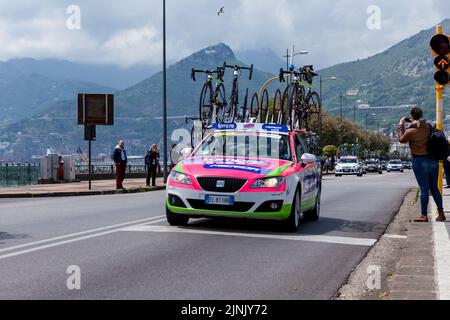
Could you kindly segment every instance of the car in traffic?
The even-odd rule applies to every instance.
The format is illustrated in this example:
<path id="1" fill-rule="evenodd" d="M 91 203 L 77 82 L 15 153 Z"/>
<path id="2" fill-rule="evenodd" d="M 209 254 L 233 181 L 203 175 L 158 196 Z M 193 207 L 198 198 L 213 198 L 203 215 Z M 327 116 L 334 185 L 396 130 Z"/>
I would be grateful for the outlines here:
<path id="1" fill-rule="evenodd" d="M 380 160 L 376 159 L 370 159 L 366 161 L 366 168 L 367 172 L 372 172 L 382 174 L 382 168 Z"/>
<path id="2" fill-rule="evenodd" d="M 406 169 L 412 169 L 412 163 L 408 161 L 402 161 L 403 168 Z"/>
<path id="3" fill-rule="evenodd" d="M 166 212 L 167 220 L 170 225 L 186 225 L 191 218 L 222 217 L 279 220 L 287 230 L 296 231 L 302 218 L 315 221 L 319 219 L 320 209 L 322 171 L 315 155 L 310 153 L 305 143 L 306 135 L 303 131 L 290 131 L 288 127 L 282 125 L 233 123 L 235 124 L 215 124 L 212 129 L 195 149 L 184 149 L 181 153 L 181 159 L 171 171 L 166 188 Z"/>
<path id="4" fill-rule="evenodd" d="M 357 157 L 355 156 L 344 156 L 346 157 L 341 157 L 338 161 L 335 167 L 335 175 L 336 177 L 340 177 L 344 175 L 357 175 L 358 177 L 362 177 L 363 175 L 363 164 L 359 162 Z"/>
<path id="5" fill-rule="evenodd" d="M 394 160 L 390 160 L 387 166 L 387 172 L 395 171 L 404 172 L 404 168 L 402 163 L 401 160 L 395 159 Z"/>

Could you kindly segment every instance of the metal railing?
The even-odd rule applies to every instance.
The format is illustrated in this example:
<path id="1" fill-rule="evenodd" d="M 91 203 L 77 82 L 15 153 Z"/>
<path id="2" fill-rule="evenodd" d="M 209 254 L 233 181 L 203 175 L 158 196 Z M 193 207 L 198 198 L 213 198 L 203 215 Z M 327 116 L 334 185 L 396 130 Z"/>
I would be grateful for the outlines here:
<path id="1" fill-rule="evenodd" d="M 0 186 L 7 187 L 26 185 L 36 184 L 40 176 L 40 165 L 37 163 L 0 163 Z"/>
<path id="2" fill-rule="evenodd" d="M 114 165 L 92 165 L 92 174 L 114 174 L 116 173 L 116 169 Z M 143 165 L 132 164 L 128 164 L 126 169 L 126 173 L 146 173 L 147 171 L 147 166 Z M 76 165 L 76 171 L 75 169 L 76 174 L 88 174 L 89 172 L 89 165 Z"/>

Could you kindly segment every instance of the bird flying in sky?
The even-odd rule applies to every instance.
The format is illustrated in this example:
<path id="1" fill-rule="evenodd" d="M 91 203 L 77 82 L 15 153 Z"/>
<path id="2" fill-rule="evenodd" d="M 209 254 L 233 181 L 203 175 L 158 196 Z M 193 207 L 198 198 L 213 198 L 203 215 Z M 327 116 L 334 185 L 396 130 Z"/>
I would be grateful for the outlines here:
<path id="1" fill-rule="evenodd" d="M 224 11 L 224 7 L 221 7 L 217 14 L 219 17 L 220 15 L 226 13 Z"/>

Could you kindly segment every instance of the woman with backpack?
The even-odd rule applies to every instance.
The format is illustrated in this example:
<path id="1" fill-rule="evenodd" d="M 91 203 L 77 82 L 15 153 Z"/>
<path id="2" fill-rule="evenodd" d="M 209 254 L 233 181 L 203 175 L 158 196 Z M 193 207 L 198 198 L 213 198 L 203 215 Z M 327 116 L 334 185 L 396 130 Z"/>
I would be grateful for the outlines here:
<path id="1" fill-rule="evenodd" d="M 411 110 L 410 118 L 402 118 L 397 129 L 399 142 L 402 143 L 409 143 L 410 148 L 413 159 L 412 165 L 414 173 L 420 189 L 421 217 L 413 221 L 416 222 L 428 222 L 428 213 L 429 193 L 430 191 L 438 209 L 439 214 L 435 221 L 441 222 L 446 220 L 444 213 L 442 196 L 438 188 L 439 162 L 431 155 L 430 150 L 429 142 L 434 130 L 423 118 L 423 113 L 420 108 L 416 107 Z M 410 122 L 410 125 L 406 130 L 405 123 Z"/>
<path id="2" fill-rule="evenodd" d="M 152 186 L 156 186 L 156 178 L 157 168 L 159 172 L 160 170 L 160 156 L 158 148 L 156 144 L 153 144 L 149 150 L 148 150 L 146 155 L 145 158 L 145 163 L 147 167 L 147 171 L 146 186 L 150 186 L 150 179 L 152 179 Z"/>

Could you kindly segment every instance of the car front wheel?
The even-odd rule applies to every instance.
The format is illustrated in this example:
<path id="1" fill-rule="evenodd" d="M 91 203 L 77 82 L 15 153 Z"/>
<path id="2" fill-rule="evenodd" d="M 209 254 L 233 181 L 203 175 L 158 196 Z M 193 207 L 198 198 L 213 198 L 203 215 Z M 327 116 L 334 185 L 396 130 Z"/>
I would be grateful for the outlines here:
<path id="1" fill-rule="evenodd" d="M 297 232 L 300 222 L 300 215 L 301 199 L 301 195 L 300 188 L 299 186 L 296 190 L 294 197 L 290 214 L 288 218 L 282 222 L 283 226 L 283 230 L 284 229 L 289 232 Z"/>
<path id="2" fill-rule="evenodd" d="M 189 217 L 187 216 L 182 215 L 171 212 L 166 206 L 166 215 L 167 221 L 170 225 L 175 226 L 183 226 L 187 225 L 189 221 Z"/>
<path id="3" fill-rule="evenodd" d="M 321 199 L 321 185 L 318 190 L 318 194 L 317 194 L 315 207 L 311 210 L 308 211 L 303 214 L 303 218 L 308 221 L 318 221 L 319 217 L 320 217 Z"/>

